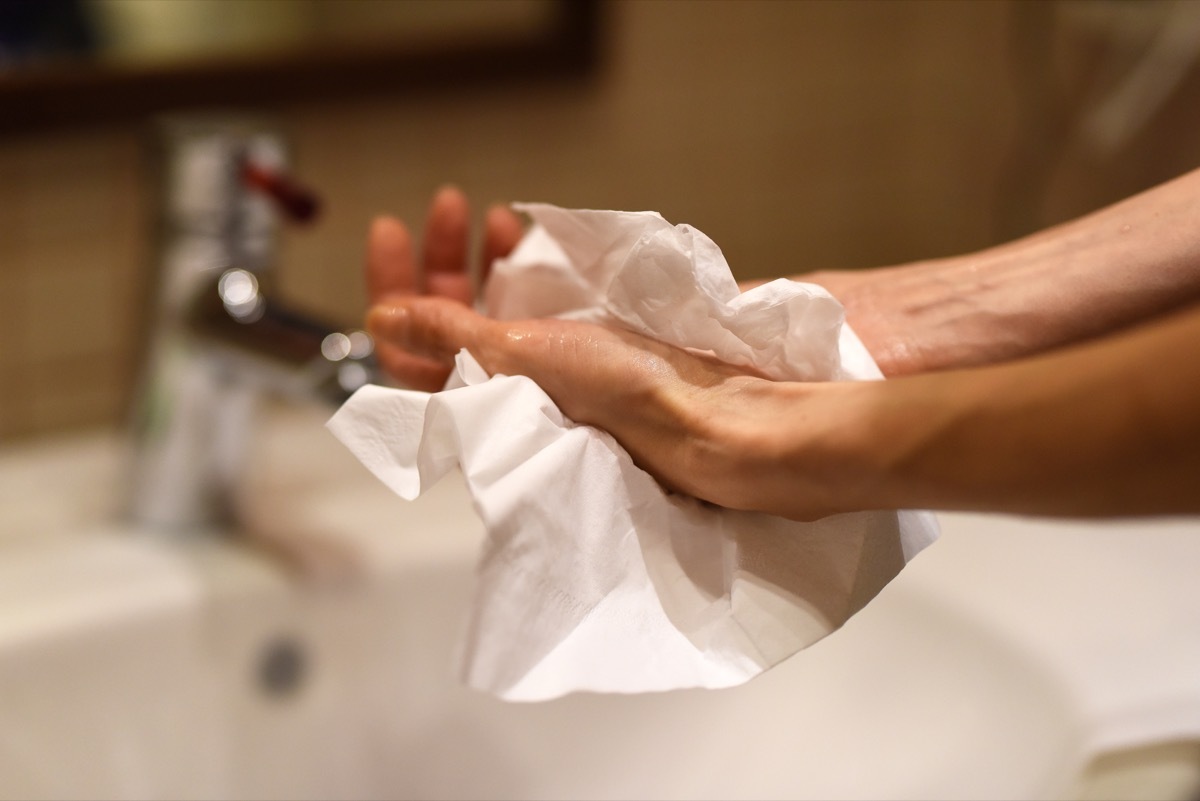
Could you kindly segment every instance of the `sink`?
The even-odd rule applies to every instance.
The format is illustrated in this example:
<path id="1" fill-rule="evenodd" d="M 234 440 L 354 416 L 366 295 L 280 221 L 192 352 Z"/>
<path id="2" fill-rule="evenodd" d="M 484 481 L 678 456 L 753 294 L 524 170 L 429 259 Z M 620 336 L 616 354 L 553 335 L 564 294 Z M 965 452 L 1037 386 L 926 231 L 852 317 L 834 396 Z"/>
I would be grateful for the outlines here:
<path id="1" fill-rule="evenodd" d="M 845 628 L 742 687 L 633 696 L 576 695 L 541 704 L 511 704 L 465 689 L 453 674 L 454 652 L 470 596 L 483 530 L 456 475 L 414 502 L 403 502 L 374 481 L 323 428 L 323 412 L 280 408 L 270 411 L 259 431 L 244 500 L 247 532 L 235 538 L 214 530 L 173 538 L 117 523 L 124 450 L 116 433 L 97 432 L 0 449 L 0 798 L 869 798 L 1097 797 L 1135 774 L 1150 797 L 1189 797 L 1200 785 L 1200 679 L 1170 666 L 1200 664 L 1199 523 L 1193 519 L 1099 524 L 960 514 L 942 516 L 943 539 L 918 558 Z M 1119 758 L 1146 748 L 1166 768 L 1147 773 L 1147 760 Z"/>

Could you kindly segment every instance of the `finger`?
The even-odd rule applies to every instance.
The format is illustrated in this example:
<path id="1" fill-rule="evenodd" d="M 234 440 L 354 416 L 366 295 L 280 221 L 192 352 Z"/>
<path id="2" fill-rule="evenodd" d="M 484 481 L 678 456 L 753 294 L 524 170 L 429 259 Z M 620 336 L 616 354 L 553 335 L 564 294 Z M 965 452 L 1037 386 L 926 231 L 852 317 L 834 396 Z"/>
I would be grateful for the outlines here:
<path id="1" fill-rule="evenodd" d="M 426 226 L 423 250 L 424 288 L 430 294 L 453 299 L 463 303 L 470 303 L 473 294 L 467 267 L 470 225 L 469 205 L 466 197 L 457 187 L 445 186 L 437 192 L 432 203 Z"/>
<path id="2" fill-rule="evenodd" d="M 441 390 L 444 386 L 451 370 L 449 365 L 414 355 L 385 341 L 377 341 L 375 354 L 380 367 L 403 387 L 411 389 L 433 392 Z"/>
<path id="3" fill-rule="evenodd" d="M 514 249 L 524 234 L 524 227 L 519 216 L 506 206 L 497 205 L 491 207 L 485 215 L 484 228 L 484 238 L 480 282 L 485 281 L 495 260 L 507 257 Z"/>
<path id="4" fill-rule="evenodd" d="M 416 293 L 419 288 L 413 255 L 411 235 L 404 223 L 392 217 L 380 216 L 373 221 L 369 232 L 365 270 L 369 299 L 373 305 L 389 295 Z"/>
<path id="5" fill-rule="evenodd" d="M 425 297 L 408 297 L 370 308 L 367 317 L 368 330 L 376 340 L 425 358 L 448 365 L 452 363 L 456 354 L 463 348 L 473 349 L 489 331 L 490 321 L 474 312 L 467 306 L 445 298 Z"/>

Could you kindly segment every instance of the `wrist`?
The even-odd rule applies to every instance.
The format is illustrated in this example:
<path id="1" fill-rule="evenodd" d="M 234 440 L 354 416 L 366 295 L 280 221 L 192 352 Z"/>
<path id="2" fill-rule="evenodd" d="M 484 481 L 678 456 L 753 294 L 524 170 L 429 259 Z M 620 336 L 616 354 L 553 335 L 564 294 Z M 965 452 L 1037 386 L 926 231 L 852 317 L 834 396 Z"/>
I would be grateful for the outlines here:
<path id="1" fill-rule="evenodd" d="M 985 382 L 977 371 L 927 374 L 888 381 L 805 383 L 758 380 L 748 383 L 718 426 L 697 441 L 706 444 L 709 468 L 697 472 L 721 483 L 727 495 L 708 499 L 728 507 L 769 513 L 809 521 L 833 514 L 873 509 L 930 508 L 964 508 L 980 475 L 991 464 L 975 448 L 975 436 L 981 429 L 992 430 L 994 383 Z"/>
<path id="2" fill-rule="evenodd" d="M 869 434 L 872 425 L 867 420 L 877 382 L 839 382 L 817 383 L 781 382 L 743 376 L 722 383 L 717 398 L 691 405 L 686 470 L 698 485 L 687 490 L 705 500 L 731 508 L 768 513 L 806 521 L 841 512 L 877 507 L 878 470 L 874 469 L 879 450 Z"/>

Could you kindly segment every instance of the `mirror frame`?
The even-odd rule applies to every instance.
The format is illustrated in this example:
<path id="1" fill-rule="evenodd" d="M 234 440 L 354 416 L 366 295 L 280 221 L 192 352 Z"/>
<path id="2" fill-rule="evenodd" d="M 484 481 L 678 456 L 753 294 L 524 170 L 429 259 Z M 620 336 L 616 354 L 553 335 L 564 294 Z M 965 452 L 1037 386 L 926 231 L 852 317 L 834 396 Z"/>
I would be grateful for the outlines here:
<path id="1" fill-rule="evenodd" d="M 286 52 L 258 57 L 223 58 L 166 66 L 112 66 L 67 63 L 0 73 L 0 136 L 71 126 L 118 124 L 165 112 L 206 108 L 270 110 L 285 104 L 382 96 L 393 97 L 507 83 L 578 78 L 590 72 L 598 60 L 600 0 L 554 0 L 553 21 L 535 33 L 372 47 L 321 48 L 311 55 Z"/>

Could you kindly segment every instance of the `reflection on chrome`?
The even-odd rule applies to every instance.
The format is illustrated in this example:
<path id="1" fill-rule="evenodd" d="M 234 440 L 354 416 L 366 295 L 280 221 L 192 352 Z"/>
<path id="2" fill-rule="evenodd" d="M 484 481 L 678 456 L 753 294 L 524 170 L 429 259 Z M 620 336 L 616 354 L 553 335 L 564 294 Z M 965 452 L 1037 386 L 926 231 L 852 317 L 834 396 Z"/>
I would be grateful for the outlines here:
<path id="1" fill-rule="evenodd" d="M 364 359 L 371 355 L 374 351 L 373 340 L 367 332 L 361 330 L 357 330 L 350 333 L 348 336 L 350 347 L 349 356 L 354 359 Z"/>
<path id="2" fill-rule="evenodd" d="M 372 376 L 360 361 L 350 361 L 340 365 L 337 376 L 338 383 L 346 392 L 351 393 L 368 383 Z"/>
<path id="3" fill-rule="evenodd" d="M 324 358 L 330 362 L 340 362 L 337 369 L 336 379 L 339 386 L 347 393 L 352 393 L 371 380 L 372 374 L 362 362 L 373 354 L 373 340 L 365 331 L 356 330 L 349 333 L 335 332 L 325 337 L 321 345 L 321 352 Z"/>
<path id="4" fill-rule="evenodd" d="M 240 322 L 253 322 L 261 318 L 265 308 L 265 303 L 260 293 L 257 278 L 249 271 L 235 268 L 224 272 L 218 282 L 218 291 L 227 312 Z"/>
<path id="5" fill-rule="evenodd" d="M 347 357 L 351 352 L 351 340 L 346 334 L 339 332 L 328 334 L 321 343 L 321 353 L 328 361 L 339 361 Z"/>
<path id="6" fill-rule="evenodd" d="M 365 331 L 356 330 L 349 333 L 335 332 L 326 336 L 321 344 L 321 352 L 323 357 L 330 362 L 339 362 L 336 375 L 337 384 L 347 393 L 352 393 L 371 380 L 372 374 L 363 361 L 373 354 L 373 340 Z"/>

